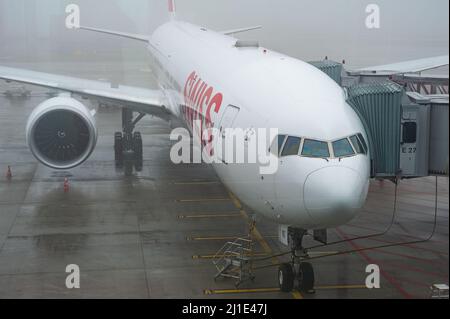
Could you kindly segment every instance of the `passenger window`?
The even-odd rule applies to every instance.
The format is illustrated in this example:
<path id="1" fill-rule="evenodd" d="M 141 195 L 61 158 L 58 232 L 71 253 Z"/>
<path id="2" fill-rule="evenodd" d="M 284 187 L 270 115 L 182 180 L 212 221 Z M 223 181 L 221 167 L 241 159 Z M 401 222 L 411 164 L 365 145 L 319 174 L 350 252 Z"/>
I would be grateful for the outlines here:
<path id="1" fill-rule="evenodd" d="M 417 124 L 414 122 L 407 122 L 403 124 L 403 143 L 410 144 L 416 143 L 417 139 Z"/>
<path id="2" fill-rule="evenodd" d="M 281 149 L 286 138 L 286 135 L 278 135 L 275 139 L 270 149 L 270 150 L 274 155 L 279 156 L 281 151 Z"/>
<path id="3" fill-rule="evenodd" d="M 356 135 L 350 137 L 350 139 L 358 155 L 359 154 L 365 154 L 365 152 L 364 148 L 362 144 Z"/>
<path id="4" fill-rule="evenodd" d="M 359 139 L 362 144 L 363 147 L 366 154 L 368 153 L 368 146 L 362 134 L 361 133 L 357 133 L 359 134 L 357 135 Z"/>
<path id="5" fill-rule="evenodd" d="M 301 142 L 301 138 L 295 137 L 288 137 L 288 138 L 284 146 L 281 156 L 283 157 L 285 156 L 298 155 L 299 153 L 300 146 Z"/>
<path id="6" fill-rule="evenodd" d="M 350 156 L 355 154 L 353 149 L 348 139 L 346 138 L 334 142 L 332 143 L 335 157 L 343 157 Z"/>
<path id="7" fill-rule="evenodd" d="M 326 158 L 330 157 L 329 147 L 327 142 L 323 142 L 314 140 L 311 140 L 305 139 L 303 147 L 302 155 L 304 156 L 311 157 Z"/>

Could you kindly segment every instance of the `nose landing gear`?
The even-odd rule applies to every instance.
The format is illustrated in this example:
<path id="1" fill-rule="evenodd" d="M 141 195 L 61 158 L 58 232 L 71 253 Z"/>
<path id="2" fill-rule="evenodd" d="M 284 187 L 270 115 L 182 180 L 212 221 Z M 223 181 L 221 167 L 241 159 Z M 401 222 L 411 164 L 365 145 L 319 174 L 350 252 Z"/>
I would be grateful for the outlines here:
<path id="1" fill-rule="evenodd" d="M 296 286 L 300 291 L 311 294 L 315 292 L 314 287 L 315 279 L 314 270 L 311 264 L 307 262 L 301 262 L 308 255 L 302 245 L 303 238 L 306 233 L 304 229 L 289 228 L 289 240 L 291 248 L 291 256 L 292 262 L 281 264 L 278 271 L 278 279 L 280 290 L 283 292 L 291 292 Z"/>
<path id="2" fill-rule="evenodd" d="M 124 168 L 126 175 L 131 175 L 133 171 L 133 168 L 138 172 L 142 171 L 143 165 L 143 147 L 142 136 L 140 132 L 133 132 L 137 123 L 146 115 L 141 113 L 133 120 L 133 111 L 128 109 L 123 109 L 122 114 L 122 122 L 123 132 L 116 132 L 114 140 L 115 160 L 116 166 L 118 168 Z"/>

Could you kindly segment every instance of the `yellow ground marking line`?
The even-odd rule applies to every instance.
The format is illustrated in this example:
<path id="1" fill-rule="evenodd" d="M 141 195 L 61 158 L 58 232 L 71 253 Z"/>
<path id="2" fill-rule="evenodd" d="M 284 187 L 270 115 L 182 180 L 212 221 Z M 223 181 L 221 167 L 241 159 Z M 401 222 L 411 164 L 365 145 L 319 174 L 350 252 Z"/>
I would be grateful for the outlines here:
<path id="1" fill-rule="evenodd" d="M 319 286 L 314 289 L 317 290 L 331 290 L 348 289 L 367 289 L 367 286 L 365 285 L 332 285 L 330 286 Z"/>
<path id="2" fill-rule="evenodd" d="M 208 289 L 204 290 L 204 295 L 223 294 L 229 294 L 250 293 L 263 293 L 276 292 L 280 292 L 280 288 L 256 288 L 254 289 L 237 289 L 209 290 Z"/>
<path id="3" fill-rule="evenodd" d="M 186 238 L 188 239 L 186 240 L 191 241 L 211 241 L 226 240 L 233 241 L 237 238 L 243 238 L 241 237 L 231 237 L 233 236 L 227 237 L 190 237 L 190 236 Z"/>
<path id="4" fill-rule="evenodd" d="M 268 255 L 272 255 L 273 253 L 272 249 L 263 237 L 259 231 L 256 227 L 253 227 L 252 235 L 254 236 L 261 246 L 266 254 Z M 246 211 L 244 210 L 242 205 L 238 199 L 230 192 L 229 191 L 229 195 L 232 201 L 236 207 L 240 210 L 243 217 L 250 223 L 250 219 Z M 295 299 L 303 299 L 303 298 L 302 294 L 298 291 L 294 291 L 293 290 L 292 295 Z M 275 257 L 271 259 L 273 265 L 274 264 L 275 265 L 280 263 L 278 259 L 278 258 Z"/>
<path id="5" fill-rule="evenodd" d="M 199 202 L 217 202 L 222 201 L 222 202 L 226 201 L 230 201 L 230 199 L 228 198 L 202 198 L 198 199 L 177 199 L 176 202 L 186 203 Z"/>
<path id="6" fill-rule="evenodd" d="M 186 186 L 193 185 L 208 185 L 219 184 L 219 182 L 215 181 L 194 181 L 192 182 L 175 182 L 172 184 L 177 185 L 182 185 Z"/>
<path id="7" fill-rule="evenodd" d="M 225 294 L 232 294 L 255 293 L 265 293 L 280 292 L 280 288 L 256 288 L 252 289 L 223 289 L 217 290 L 209 289 L 205 289 L 204 292 L 205 295 L 209 295 L 218 294 L 216 295 Z M 361 289 L 367 289 L 366 285 L 337 285 L 333 286 L 332 285 L 328 286 L 318 286 L 313 289 L 318 290 L 330 290 Z"/>
<path id="8" fill-rule="evenodd" d="M 224 237 L 219 236 L 215 237 L 216 236 L 206 237 L 196 237 L 188 236 L 186 239 L 189 241 L 209 241 L 226 240 L 233 241 L 237 239 L 238 238 L 245 238 L 246 236 L 247 235 L 243 235 L 241 236 L 222 236 Z M 266 238 L 278 238 L 278 236 L 266 236 Z"/>
<path id="9" fill-rule="evenodd" d="M 241 214 L 239 213 L 225 213 L 221 214 L 198 214 L 184 215 L 180 215 L 179 214 L 178 219 L 197 219 L 216 218 L 235 217 L 241 217 Z"/>
<path id="10" fill-rule="evenodd" d="M 294 299 L 303 299 L 303 295 L 297 290 L 295 290 L 291 293 Z"/>
<path id="11" fill-rule="evenodd" d="M 224 255 L 217 255 L 212 254 L 208 255 L 194 255 L 193 254 L 192 259 L 211 259 L 224 257 Z M 243 256 L 250 257 L 262 257 L 267 256 L 267 253 L 259 252 L 258 253 L 246 254 Z"/>

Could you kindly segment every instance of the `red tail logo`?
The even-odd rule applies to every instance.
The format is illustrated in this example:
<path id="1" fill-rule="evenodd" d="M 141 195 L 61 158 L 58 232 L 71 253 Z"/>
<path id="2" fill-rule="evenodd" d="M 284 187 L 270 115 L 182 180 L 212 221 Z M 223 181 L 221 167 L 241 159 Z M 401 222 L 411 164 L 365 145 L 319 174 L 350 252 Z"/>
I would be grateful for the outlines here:
<path id="1" fill-rule="evenodd" d="M 168 0 L 168 9 L 170 13 L 176 12 L 175 11 L 175 7 L 174 0 Z"/>

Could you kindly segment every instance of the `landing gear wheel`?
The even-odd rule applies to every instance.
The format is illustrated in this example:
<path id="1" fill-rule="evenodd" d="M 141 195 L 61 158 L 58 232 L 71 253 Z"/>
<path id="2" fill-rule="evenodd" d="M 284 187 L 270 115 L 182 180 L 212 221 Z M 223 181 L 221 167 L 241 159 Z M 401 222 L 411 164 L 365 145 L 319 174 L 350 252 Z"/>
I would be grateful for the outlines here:
<path id="1" fill-rule="evenodd" d="M 293 266 L 290 264 L 285 263 L 285 264 L 280 265 L 278 273 L 278 278 L 280 290 L 283 292 L 290 292 L 293 290 L 294 286 L 294 282 L 295 276 Z"/>
<path id="2" fill-rule="evenodd" d="M 133 143 L 134 161 L 134 165 L 137 172 L 141 172 L 143 167 L 143 146 L 142 137 L 140 132 L 135 132 L 133 136 Z"/>
<path id="3" fill-rule="evenodd" d="M 122 168 L 124 160 L 123 155 L 123 137 L 122 133 L 118 132 L 116 133 L 115 134 L 114 144 L 115 154 L 115 161 L 116 167 L 120 168 L 121 166 Z"/>
<path id="4" fill-rule="evenodd" d="M 314 293 L 314 287 L 315 279 L 314 270 L 311 264 L 309 263 L 304 262 L 299 264 L 298 276 L 299 290 L 306 293 Z"/>
<path id="5" fill-rule="evenodd" d="M 123 142 L 123 146 L 124 152 L 123 151 L 124 161 L 125 175 L 127 176 L 131 176 L 133 172 L 134 159 L 133 144 L 133 138 L 131 134 L 125 133 L 127 134 L 124 134 Z"/>
<path id="6" fill-rule="evenodd" d="M 134 168 L 138 172 L 142 171 L 143 165 L 143 148 L 142 137 L 139 132 L 133 132 L 138 123 L 146 114 L 141 113 L 136 117 L 133 116 L 133 110 L 126 108 L 122 108 L 122 125 L 123 133 L 115 133 L 115 154 L 116 166 L 119 168 L 124 168 L 125 175 L 131 176 Z"/>

